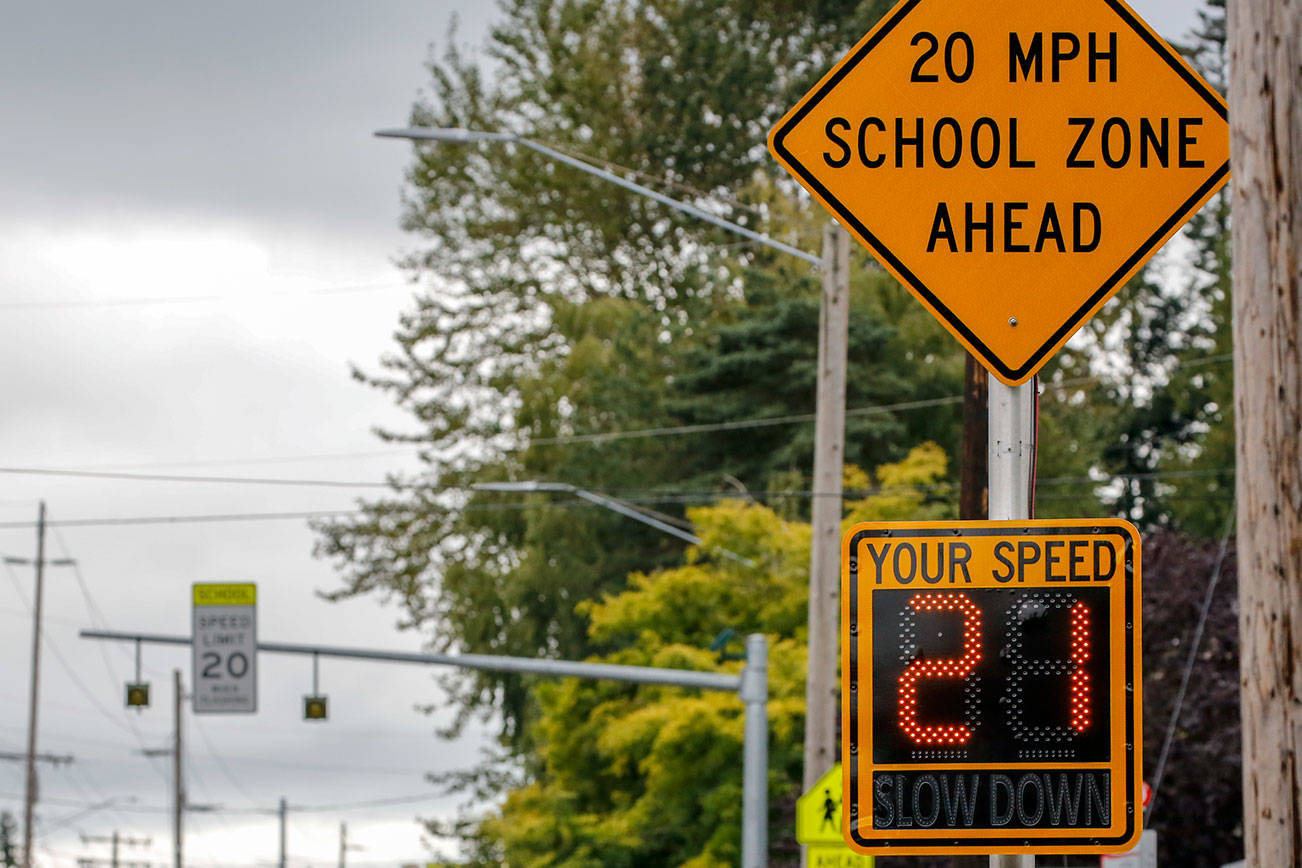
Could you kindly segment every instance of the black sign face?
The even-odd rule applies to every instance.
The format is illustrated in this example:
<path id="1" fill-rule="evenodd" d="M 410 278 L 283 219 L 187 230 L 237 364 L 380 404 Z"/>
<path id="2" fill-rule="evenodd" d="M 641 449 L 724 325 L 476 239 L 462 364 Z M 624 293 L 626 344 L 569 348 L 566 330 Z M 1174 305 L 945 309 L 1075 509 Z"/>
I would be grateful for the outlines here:
<path id="1" fill-rule="evenodd" d="M 885 764 L 928 764 L 937 761 L 997 763 L 1060 760 L 1108 763 L 1110 744 L 1108 715 L 1110 663 L 1108 593 L 1104 588 L 1055 591 L 990 588 L 931 593 L 898 589 L 874 591 L 873 670 L 874 762 Z"/>
<path id="2" fill-rule="evenodd" d="M 908 854 L 954 852 L 1111 852 L 1126 849 L 1138 835 L 1139 744 L 1139 557 L 1137 533 L 1127 522 L 1091 521 L 866 524 L 855 527 L 846 537 L 843 648 L 844 748 L 850 845 L 863 852 Z"/>

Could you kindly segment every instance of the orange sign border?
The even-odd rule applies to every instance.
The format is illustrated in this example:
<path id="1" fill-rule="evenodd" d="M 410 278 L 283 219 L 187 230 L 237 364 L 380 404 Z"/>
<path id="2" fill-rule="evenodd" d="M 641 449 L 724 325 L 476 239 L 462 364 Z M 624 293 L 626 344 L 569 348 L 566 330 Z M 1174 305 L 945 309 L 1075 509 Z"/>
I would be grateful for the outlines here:
<path id="1" fill-rule="evenodd" d="M 771 155 L 817 200 L 836 217 L 872 253 L 874 257 L 926 307 L 958 341 L 1004 383 L 1015 387 L 1032 378 L 1081 326 L 1092 317 L 1197 210 L 1229 180 L 1228 159 L 1169 217 L 1020 367 L 1012 368 L 982 341 L 825 186 L 784 145 L 785 138 L 804 117 L 836 87 L 845 76 L 923 0 L 901 0 L 771 129 L 768 144 Z M 1227 102 L 1122 0 L 1102 0 L 1130 27 L 1223 119 L 1228 120 Z"/>
<path id="2" fill-rule="evenodd" d="M 841 671 L 843 783 L 843 834 L 847 844 L 857 852 L 874 855 L 1015 854 L 1099 854 L 1127 852 L 1137 844 L 1142 830 L 1142 545 L 1138 531 L 1132 523 L 1118 519 L 1047 519 L 1012 521 L 866 522 L 852 526 L 842 540 Z M 908 831 L 893 830 L 890 837 L 862 838 L 850 822 L 860 814 L 858 779 L 863 756 L 872 757 L 871 747 L 859 750 L 857 720 L 861 712 L 854 698 L 864 695 L 871 704 L 871 690 L 858 690 L 860 660 L 870 660 L 871 653 L 861 656 L 857 645 L 871 642 L 872 628 L 859 628 L 857 549 L 864 536 L 917 536 L 920 532 L 961 540 L 966 535 L 1017 537 L 1031 535 L 1096 533 L 1122 535 L 1126 558 L 1124 564 L 1125 639 L 1118 642 L 1115 628 L 1109 638 L 1113 645 L 1123 644 L 1126 660 L 1124 668 L 1131 691 L 1115 680 L 1111 690 L 1125 693 L 1128 710 L 1121 714 L 1126 731 L 1112 741 L 1127 745 L 1129 757 L 1109 764 L 1126 767 L 1125 802 L 1111 801 L 1114 827 L 1122 815 L 1127 823 L 1121 836 L 1108 838 L 1095 829 L 1083 829 L 1071 836 L 1063 835 L 1061 830 L 1027 829 L 1004 835 L 990 834 L 989 830 L 919 829 Z M 955 764 L 938 763 L 922 767 L 935 772 Z M 1037 763 L 1017 763 L 999 767 L 1032 768 Z"/>

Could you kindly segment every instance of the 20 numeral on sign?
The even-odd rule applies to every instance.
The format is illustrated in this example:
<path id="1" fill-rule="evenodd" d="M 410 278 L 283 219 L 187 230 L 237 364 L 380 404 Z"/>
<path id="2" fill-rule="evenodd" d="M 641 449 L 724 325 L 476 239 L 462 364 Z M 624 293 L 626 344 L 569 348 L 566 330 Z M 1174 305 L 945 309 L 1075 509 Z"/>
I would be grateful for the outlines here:
<path id="1" fill-rule="evenodd" d="M 242 678 L 247 674 L 250 664 L 247 656 L 240 652 L 234 652 L 225 657 L 224 662 L 221 655 L 215 652 L 206 652 L 201 655 L 201 677 L 207 679 L 218 679 L 223 678 L 223 661 L 226 675 L 231 678 Z"/>

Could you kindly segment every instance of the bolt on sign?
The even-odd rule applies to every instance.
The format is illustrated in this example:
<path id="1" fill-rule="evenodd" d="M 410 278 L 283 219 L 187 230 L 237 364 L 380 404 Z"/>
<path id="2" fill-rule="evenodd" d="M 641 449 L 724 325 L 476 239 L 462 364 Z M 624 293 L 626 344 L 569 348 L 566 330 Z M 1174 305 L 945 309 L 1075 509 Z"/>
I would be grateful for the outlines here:
<path id="1" fill-rule="evenodd" d="M 249 583 L 230 584 L 193 584 L 192 656 L 193 712 L 198 713 L 254 713 L 257 708 L 256 647 L 256 585 Z"/>
<path id="2" fill-rule="evenodd" d="M 855 851 L 874 854 L 1095 853 L 1124 852 L 1135 845 L 1141 832 L 1141 705 L 1140 541 L 1135 527 L 1126 521 L 1065 519 L 1000 522 L 858 523 L 843 538 L 842 674 L 845 840 Z"/>
<path id="3" fill-rule="evenodd" d="M 1229 149 L 1225 101 L 1121 0 L 1044 3 L 1019 0 L 902 0 L 771 130 L 770 152 L 819 201 L 993 373 L 1010 386 L 1027 381 L 1227 180 Z"/>

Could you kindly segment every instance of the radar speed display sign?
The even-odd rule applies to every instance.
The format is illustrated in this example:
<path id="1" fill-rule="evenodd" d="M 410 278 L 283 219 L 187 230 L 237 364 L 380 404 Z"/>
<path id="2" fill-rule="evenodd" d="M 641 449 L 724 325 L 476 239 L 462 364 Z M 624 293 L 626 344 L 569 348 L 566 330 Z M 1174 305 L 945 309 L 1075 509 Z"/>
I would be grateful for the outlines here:
<path id="1" fill-rule="evenodd" d="M 1127 851 L 1139 837 L 1141 796 L 1140 547 L 1136 529 L 1125 521 L 1101 519 L 1006 522 L 872 523 L 852 527 L 844 543 L 842 666 L 844 789 L 844 835 L 854 850 L 879 854 L 990 853 L 1101 853 Z"/>
<path id="2" fill-rule="evenodd" d="M 1121 0 L 1056 3 L 1015 0 L 902 0 L 773 128 L 769 142 L 774 157 L 855 236 L 994 374 L 1010 386 L 1027 381 L 1226 180 L 1229 150 L 1226 103 Z"/>

